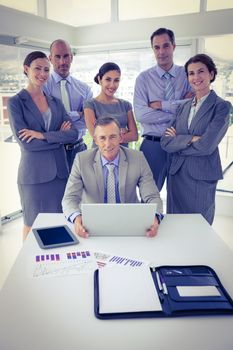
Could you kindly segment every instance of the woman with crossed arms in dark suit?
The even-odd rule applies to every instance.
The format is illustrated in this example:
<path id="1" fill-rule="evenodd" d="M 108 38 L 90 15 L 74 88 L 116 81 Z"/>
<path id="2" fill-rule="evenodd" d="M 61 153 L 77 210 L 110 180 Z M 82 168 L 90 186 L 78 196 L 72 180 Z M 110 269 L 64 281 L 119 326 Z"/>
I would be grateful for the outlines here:
<path id="1" fill-rule="evenodd" d="M 168 180 L 167 195 L 167 213 L 201 213 L 206 220 L 212 225 L 215 211 L 215 198 L 217 182 L 223 177 L 218 145 L 226 133 L 229 125 L 229 115 L 231 107 L 231 103 L 220 98 L 213 90 L 210 90 L 210 85 L 215 79 L 217 72 L 216 66 L 211 58 L 204 54 L 198 54 L 189 59 L 185 65 L 185 70 L 190 84 L 196 94 L 193 100 L 186 102 L 179 110 L 173 125 L 167 129 L 161 141 L 162 148 L 166 151 L 172 154 Z"/>
<path id="2" fill-rule="evenodd" d="M 28 78 L 28 86 L 17 94 L 9 99 L 8 107 L 10 123 L 14 136 L 20 147 L 21 151 L 21 158 L 18 173 L 18 185 L 23 213 L 24 222 L 23 237 L 25 239 L 38 213 L 45 212 L 62 212 L 61 203 L 69 173 L 63 143 L 73 143 L 77 138 L 77 133 L 68 117 L 62 104 L 58 99 L 50 96 L 46 96 L 43 92 L 43 86 L 49 77 L 50 64 L 46 55 L 42 52 L 38 51 L 34 51 L 27 55 L 24 61 L 24 72 Z"/>

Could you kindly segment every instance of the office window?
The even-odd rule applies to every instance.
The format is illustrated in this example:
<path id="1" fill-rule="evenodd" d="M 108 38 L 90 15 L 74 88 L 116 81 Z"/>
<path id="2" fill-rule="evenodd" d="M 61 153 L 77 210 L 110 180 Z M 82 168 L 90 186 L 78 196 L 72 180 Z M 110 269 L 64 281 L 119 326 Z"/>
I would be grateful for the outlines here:
<path id="1" fill-rule="evenodd" d="M 31 49 L 20 48 L 11 46 L 0 45 L 0 55 L 1 59 L 0 64 L 0 138 L 0 165 L 1 169 L 0 174 L 0 212 L 2 217 L 20 210 L 21 208 L 17 185 L 17 174 L 20 157 L 20 149 L 18 145 L 14 140 L 12 136 L 12 132 L 10 128 L 7 107 L 7 102 L 10 97 L 15 94 L 26 85 L 27 79 L 23 73 L 23 60 L 28 53 L 32 51 Z"/>
<path id="2" fill-rule="evenodd" d="M 233 8 L 233 0 L 220 0 L 222 1 L 216 0 L 207 0 L 207 11 L 211 11 L 224 9 Z"/>
<path id="3" fill-rule="evenodd" d="M 156 63 L 152 49 L 149 46 L 148 48 L 117 51 L 108 51 L 100 53 L 77 54 L 74 58 L 72 66 L 72 73 L 79 79 L 86 82 L 92 89 L 94 96 L 98 94 L 100 88 L 99 85 L 94 82 L 94 77 L 98 72 L 100 66 L 106 62 L 111 61 L 117 63 L 120 67 L 122 72 L 120 85 L 118 91 L 118 97 L 128 100 L 132 103 L 135 80 L 140 72 L 152 66 Z M 177 45 L 174 56 L 174 61 L 179 65 L 184 64 L 191 54 L 191 47 L 188 45 Z"/>
<path id="4" fill-rule="evenodd" d="M 159 0 L 143 0 L 145 1 L 137 0 L 119 0 L 119 20 L 128 20 L 144 18 L 158 17 L 183 14 L 199 12 L 200 4 L 200 0 L 188 0 L 190 1 L 182 0 L 165 0 L 167 1 Z"/>
<path id="5" fill-rule="evenodd" d="M 84 0 L 59 0 L 59 2 L 56 0 L 47 0 L 47 18 L 63 23 L 74 26 L 81 26 L 92 25 L 102 23 L 110 22 L 111 14 L 111 0 L 97 0 L 99 1 L 88 0 L 82 1 Z"/>
<path id="6" fill-rule="evenodd" d="M 21 1 L 15 0 L 0 0 L 0 5 L 6 6 L 11 8 L 25 12 L 31 13 L 32 14 L 37 15 L 37 0 L 25 0 Z"/>
<path id="7" fill-rule="evenodd" d="M 154 55 L 152 50 L 149 46 L 148 48 L 127 50 L 88 54 L 76 55 L 73 62 L 72 67 L 73 74 L 79 79 L 86 82 L 91 88 L 95 97 L 100 93 L 100 86 L 94 82 L 94 78 L 102 64 L 109 61 L 117 63 L 120 67 L 122 72 L 120 85 L 116 95 L 117 96 L 133 103 L 133 99 L 134 87 L 136 78 L 140 72 L 154 65 L 155 61 Z M 177 45 L 175 52 L 175 56 L 174 59 L 177 64 L 184 64 L 190 56 L 191 50 L 190 45 L 182 46 Z M 91 145 L 92 143 L 92 138 L 86 133 L 85 140 L 86 144 Z M 131 143 L 130 147 L 138 149 L 141 141 L 139 136 L 139 140 L 135 143 Z"/>
<path id="8" fill-rule="evenodd" d="M 22 48 L 0 45 L 0 53 L 1 57 L 0 68 L 0 142 L 0 164 L 1 168 L 0 177 L 0 211 L 2 217 L 21 209 L 17 185 L 17 173 L 20 156 L 20 150 L 18 145 L 13 141 L 6 106 L 8 98 L 18 92 L 21 88 L 25 86 L 27 79 L 23 74 L 22 62 L 27 53 L 32 50 Z M 92 88 L 94 96 L 98 95 L 100 87 L 93 80 L 99 69 L 102 64 L 108 61 L 114 61 L 121 67 L 122 73 L 122 78 L 118 94 L 118 96 L 123 98 L 132 102 L 133 96 L 133 92 L 135 80 L 139 72 L 155 64 L 155 60 L 151 48 L 127 50 L 122 51 L 81 54 L 74 56 L 74 60 L 72 66 L 72 74 L 81 80 L 85 82 Z M 190 55 L 190 46 L 177 46 L 175 60 L 179 64 L 183 64 Z"/>
<path id="9" fill-rule="evenodd" d="M 205 52 L 212 57 L 217 67 L 218 71 L 216 81 L 212 84 L 214 89 L 218 95 L 227 100 L 233 105 L 233 73 L 232 69 L 233 65 L 233 35 L 205 38 Z M 223 180 L 218 182 L 218 189 L 224 191 L 233 193 L 233 108 L 231 114 L 230 126 L 229 127 L 226 135 L 222 141 L 219 147 L 222 165 L 223 168 L 226 172 Z"/>

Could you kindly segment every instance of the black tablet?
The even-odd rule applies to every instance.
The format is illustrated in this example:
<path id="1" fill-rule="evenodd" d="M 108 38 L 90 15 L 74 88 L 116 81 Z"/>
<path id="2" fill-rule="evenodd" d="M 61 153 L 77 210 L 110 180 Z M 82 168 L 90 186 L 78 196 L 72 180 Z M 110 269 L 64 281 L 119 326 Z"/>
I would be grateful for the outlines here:
<path id="1" fill-rule="evenodd" d="M 78 244 L 79 242 L 77 238 L 69 228 L 69 227 L 65 225 L 63 226 L 56 226 L 52 227 L 36 228 L 32 229 L 33 232 L 36 238 L 39 245 L 42 249 L 47 249 L 71 245 Z"/>

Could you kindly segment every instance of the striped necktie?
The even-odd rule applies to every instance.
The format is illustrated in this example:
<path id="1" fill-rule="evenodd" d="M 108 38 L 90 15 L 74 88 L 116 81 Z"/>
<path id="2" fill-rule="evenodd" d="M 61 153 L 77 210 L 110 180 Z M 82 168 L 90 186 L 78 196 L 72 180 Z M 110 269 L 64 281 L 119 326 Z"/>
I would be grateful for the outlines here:
<path id="1" fill-rule="evenodd" d="M 106 166 L 108 170 L 107 183 L 107 203 L 116 203 L 116 199 L 115 182 L 115 175 L 114 173 L 115 165 L 111 163 L 107 163 Z"/>
<path id="2" fill-rule="evenodd" d="M 174 98 L 174 88 L 172 84 L 171 77 L 172 77 L 170 73 L 166 72 L 163 76 L 165 80 L 165 87 L 164 96 L 166 101 L 170 100 Z"/>
<path id="3" fill-rule="evenodd" d="M 70 110 L 70 105 L 68 92 L 66 87 L 67 81 L 66 79 L 62 79 L 60 82 L 61 98 L 64 106 L 67 112 L 71 111 Z"/>

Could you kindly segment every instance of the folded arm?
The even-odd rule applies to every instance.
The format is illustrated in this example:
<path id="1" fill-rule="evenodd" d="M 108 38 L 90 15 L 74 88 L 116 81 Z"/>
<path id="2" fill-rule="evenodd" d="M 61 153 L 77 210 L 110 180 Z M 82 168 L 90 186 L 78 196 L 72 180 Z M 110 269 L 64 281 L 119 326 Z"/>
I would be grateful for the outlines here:
<path id="1" fill-rule="evenodd" d="M 166 101 L 161 99 L 152 101 L 149 99 L 148 90 L 146 83 L 143 78 L 139 76 L 136 81 L 135 87 L 134 100 L 134 104 L 135 114 L 138 121 L 142 123 L 146 123 L 150 124 L 151 123 L 160 124 L 169 123 L 173 119 L 176 114 L 178 107 L 186 102 L 189 97 L 190 99 L 193 94 L 190 91 L 185 94 L 179 99 Z"/>
<path id="2" fill-rule="evenodd" d="M 21 147 L 26 150 L 31 151 L 42 151 L 56 149 L 60 147 L 60 144 L 69 143 L 75 142 L 78 137 L 78 131 L 74 129 L 71 121 L 66 114 L 65 110 L 62 111 L 62 117 L 61 121 L 60 130 L 53 131 L 49 131 L 45 132 L 32 129 L 26 121 L 21 108 L 20 104 L 14 100 L 10 100 L 8 105 L 9 117 L 12 130 L 15 137 Z"/>
<path id="3" fill-rule="evenodd" d="M 229 104 L 225 102 L 218 104 L 216 108 L 215 113 L 213 117 L 205 131 L 202 135 L 180 135 L 172 136 L 171 129 L 168 128 L 161 140 L 161 145 L 164 150 L 171 153 L 176 152 L 180 152 L 180 155 L 189 156 L 187 155 L 198 156 L 204 156 L 212 154 L 224 136 L 228 128 L 229 124 Z"/>
<path id="4" fill-rule="evenodd" d="M 127 128 L 125 129 L 121 129 L 122 139 L 122 143 L 126 143 L 139 140 L 138 139 L 138 133 L 137 128 L 132 110 L 129 110 L 127 113 Z"/>
<path id="5" fill-rule="evenodd" d="M 173 119 L 174 115 L 174 111 L 165 111 L 160 108 L 161 101 L 149 101 L 148 97 L 147 90 L 143 83 L 141 84 L 136 83 L 135 87 L 134 98 L 134 109 L 136 118 L 140 123 L 157 124 L 161 124 L 168 123 Z"/>

